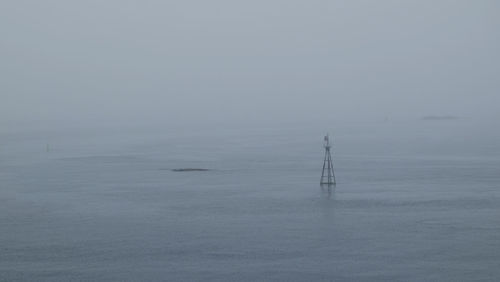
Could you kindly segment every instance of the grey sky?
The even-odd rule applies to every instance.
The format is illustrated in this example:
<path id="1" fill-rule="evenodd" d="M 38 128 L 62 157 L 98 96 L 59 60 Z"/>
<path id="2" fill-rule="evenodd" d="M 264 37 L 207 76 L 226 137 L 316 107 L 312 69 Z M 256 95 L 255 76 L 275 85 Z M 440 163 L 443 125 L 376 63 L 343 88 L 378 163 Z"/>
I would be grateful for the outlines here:
<path id="1" fill-rule="evenodd" d="M 9 127 L 27 123 L 150 123 L 193 121 L 273 121 L 329 119 L 352 120 L 371 120 L 385 117 L 404 118 L 418 118 L 428 115 L 452 115 L 482 119 L 497 118 L 500 99 L 500 22 L 498 1 L 231 1 L 125 1 L 121 0 L 95 1 L 30 1 L 14 0 L 0 2 L 0 49 L 2 58 L 0 68 L 0 125 Z"/>

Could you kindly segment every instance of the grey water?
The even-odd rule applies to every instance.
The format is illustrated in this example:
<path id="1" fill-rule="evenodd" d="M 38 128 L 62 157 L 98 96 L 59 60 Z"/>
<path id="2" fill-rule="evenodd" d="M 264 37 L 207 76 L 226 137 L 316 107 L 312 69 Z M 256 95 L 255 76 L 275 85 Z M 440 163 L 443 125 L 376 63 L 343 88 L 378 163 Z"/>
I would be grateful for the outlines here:
<path id="1" fill-rule="evenodd" d="M 488 136 L 471 136 L 461 131 L 461 120 L 419 122 L 410 125 L 370 124 L 347 124 L 333 129 L 333 156 L 338 185 L 332 188 L 318 186 L 323 157 L 322 139 L 326 129 L 307 126 L 288 126 L 196 129 L 176 128 L 163 129 L 2 132 L 0 155 L 0 281 L 499 281 L 500 274 L 500 152 L 494 131 Z M 206 171 L 176 172 L 171 170 L 185 167 L 210 169 Z"/>

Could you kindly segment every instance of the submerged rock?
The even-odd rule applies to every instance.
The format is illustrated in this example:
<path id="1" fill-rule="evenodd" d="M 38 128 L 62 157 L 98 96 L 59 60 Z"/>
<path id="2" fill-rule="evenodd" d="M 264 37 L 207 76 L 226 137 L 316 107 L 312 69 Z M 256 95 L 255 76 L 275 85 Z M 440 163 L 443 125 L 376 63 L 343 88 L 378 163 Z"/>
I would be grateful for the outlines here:
<path id="1" fill-rule="evenodd" d="M 171 171 L 177 172 L 181 172 L 198 171 L 209 171 L 209 169 L 199 168 L 178 168 L 176 169 L 171 169 Z"/>

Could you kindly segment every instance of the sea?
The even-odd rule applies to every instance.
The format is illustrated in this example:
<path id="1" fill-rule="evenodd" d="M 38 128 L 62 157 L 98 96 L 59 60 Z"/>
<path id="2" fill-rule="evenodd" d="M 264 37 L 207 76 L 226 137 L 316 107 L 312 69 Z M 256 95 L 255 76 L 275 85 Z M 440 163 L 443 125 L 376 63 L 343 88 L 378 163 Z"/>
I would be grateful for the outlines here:
<path id="1" fill-rule="evenodd" d="M 0 281 L 500 281 L 500 137 L 493 129 L 485 130 L 458 120 L 428 121 L 397 122 L 388 121 L 314 125 L 306 124 L 219 126 L 178 126 L 86 128 L 3 130 L 0 134 Z M 323 137 L 328 131 L 333 142 L 333 159 L 337 185 L 330 187 L 319 186 L 324 154 Z M 179 168 L 203 168 L 209 171 L 171 171 Z"/>

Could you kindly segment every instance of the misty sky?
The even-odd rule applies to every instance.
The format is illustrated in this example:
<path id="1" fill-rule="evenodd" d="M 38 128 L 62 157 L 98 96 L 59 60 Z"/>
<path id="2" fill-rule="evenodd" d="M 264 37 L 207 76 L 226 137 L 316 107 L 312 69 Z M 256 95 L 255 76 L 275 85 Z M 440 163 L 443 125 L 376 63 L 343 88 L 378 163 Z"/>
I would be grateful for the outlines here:
<path id="1" fill-rule="evenodd" d="M 377 120 L 387 117 L 417 119 L 429 115 L 447 115 L 488 120 L 497 119 L 500 100 L 500 1 L 296 1 L 229 1 L 127 1 L 121 0 L 51 1 L 33 1 L 13 0 L 0 2 L 0 99 L 0 125 L 10 127 L 27 124 L 109 124 L 213 121 L 236 121 L 249 122 L 317 120 Z"/>

